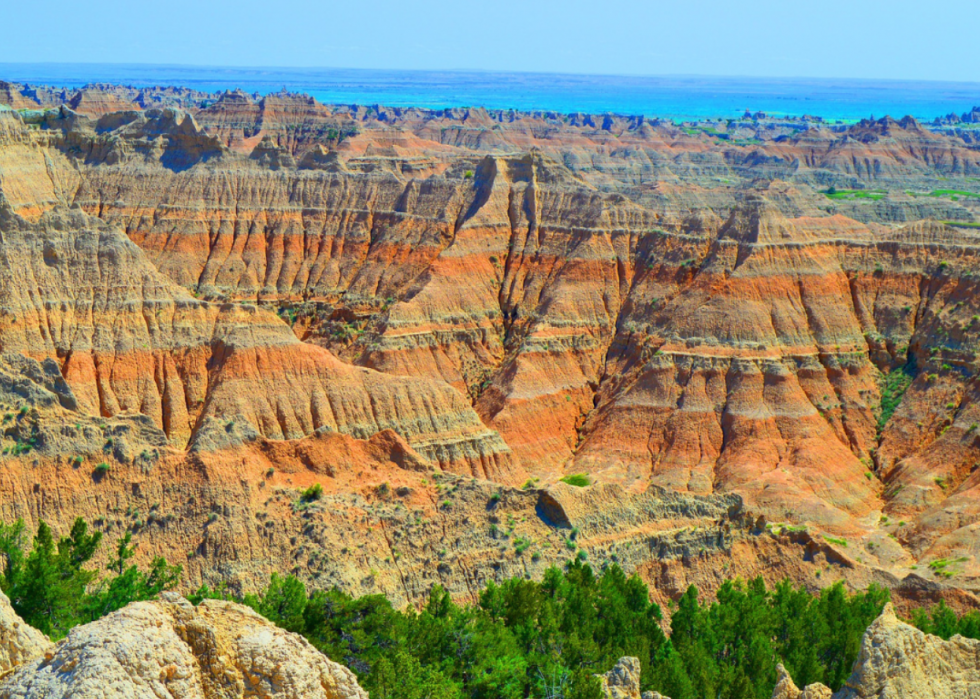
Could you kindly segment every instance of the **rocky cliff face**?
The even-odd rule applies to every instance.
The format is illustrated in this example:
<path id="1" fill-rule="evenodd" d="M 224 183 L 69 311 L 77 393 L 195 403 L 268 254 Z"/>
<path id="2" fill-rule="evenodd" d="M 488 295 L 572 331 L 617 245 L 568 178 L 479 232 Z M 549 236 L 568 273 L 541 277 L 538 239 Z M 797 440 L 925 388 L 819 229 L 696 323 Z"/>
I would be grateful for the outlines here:
<path id="1" fill-rule="evenodd" d="M 538 570 L 488 532 L 526 517 L 527 537 L 558 542 L 574 527 L 590 555 L 615 556 L 669 590 L 693 580 L 711 589 L 711 571 L 738 559 L 741 572 L 774 569 L 818 587 L 840 575 L 854 584 L 928 579 L 924 600 L 952 582 L 972 600 L 980 410 L 975 389 L 980 327 L 977 285 L 978 155 L 971 143 L 906 119 L 869 121 L 849 127 L 760 118 L 681 126 L 654 120 L 517 112 L 330 107 L 296 94 L 257 96 L 91 86 L 72 93 L 4 84 L 0 117 L 0 330 L 6 454 L 0 478 L 2 516 L 65 518 L 99 511 L 107 527 L 133 527 L 92 502 L 91 487 L 123 511 L 157 506 L 153 541 L 200 580 L 234 574 L 247 587 L 275 568 L 415 599 L 434 578 L 422 570 L 439 559 L 448 587 L 464 595 L 475 582 L 514 569 Z M 397 545 L 411 524 L 376 489 L 386 482 L 410 489 L 421 541 Z M 298 490 L 317 480 L 329 485 L 326 511 L 297 508 Z M 353 537 L 364 550 L 352 558 L 320 556 L 328 541 Z M 458 508 L 433 487 L 440 471 L 476 478 L 437 484 L 461 496 Z M 593 484 L 573 497 L 560 476 L 586 472 Z M 301 541 L 309 518 L 324 530 L 313 543 Z M 485 507 L 503 485 L 507 512 Z M 104 461 L 115 470 L 93 482 L 90 466 Z M 438 537 L 479 522 L 448 547 Z M 640 540 L 647 552 L 626 556 L 619 548 Z M 217 511 L 235 522 L 206 522 Z"/>
<path id="2" fill-rule="evenodd" d="M 135 698 L 177 695 L 189 699 L 237 698 L 248 699 L 368 699 L 350 670 L 329 660 L 302 637 L 281 630 L 246 607 L 228 602 L 206 601 L 196 608 L 180 597 L 167 592 L 162 601 L 134 603 L 95 622 L 74 629 L 57 645 L 48 644 L 41 658 L 21 657 L 12 671 L 0 678 L 0 697 L 26 699 L 45 697 L 104 697 Z"/>
<path id="3" fill-rule="evenodd" d="M 902 698 L 907 699 L 949 699 L 974 696 L 980 689 L 980 641 L 955 636 L 948 641 L 922 632 L 898 619 L 892 606 L 888 604 L 881 615 L 867 630 L 852 674 L 836 694 L 821 684 L 808 685 L 801 693 L 781 665 L 779 680 L 772 699 L 872 699 Z"/>

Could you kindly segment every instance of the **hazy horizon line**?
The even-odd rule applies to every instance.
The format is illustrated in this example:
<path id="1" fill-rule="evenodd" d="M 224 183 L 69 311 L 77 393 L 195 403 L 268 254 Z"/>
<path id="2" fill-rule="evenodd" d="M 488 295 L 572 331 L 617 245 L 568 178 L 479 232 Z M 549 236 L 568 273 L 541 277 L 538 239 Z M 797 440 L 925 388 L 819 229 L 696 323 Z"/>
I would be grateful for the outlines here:
<path id="1" fill-rule="evenodd" d="M 594 78 L 669 79 L 760 80 L 775 81 L 866 82 L 947 85 L 980 85 L 980 81 L 923 79 L 919 78 L 888 78 L 802 75 L 766 75 L 714 73 L 636 73 L 580 72 L 483 69 L 479 68 L 371 68 L 344 66 L 306 65 L 259 65 L 129 62 L 79 61 L 75 62 L 53 61 L 0 61 L 0 69 L 9 66 L 68 66 L 80 68 L 91 66 L 157 68 L 230 70 L 241 71 L 345 71 L 371 73 L 419 73 L 438 74 L 443 73 L 464 75 L 472 74 L 585 77 Z"/>

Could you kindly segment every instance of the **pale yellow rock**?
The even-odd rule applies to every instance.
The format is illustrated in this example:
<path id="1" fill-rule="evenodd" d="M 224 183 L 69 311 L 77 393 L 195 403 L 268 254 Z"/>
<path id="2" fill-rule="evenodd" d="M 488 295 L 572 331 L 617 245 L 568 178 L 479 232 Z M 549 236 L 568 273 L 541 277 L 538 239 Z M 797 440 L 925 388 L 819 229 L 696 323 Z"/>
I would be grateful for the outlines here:
<path id="1" fill-rule="evenodd" d="M 878 619 L 869 626 L 863 638 L 861 651 L 852 674 L 841 690 L 834 694 L 834 699 L 974 699 L 980 697 L 980 641 L 955 636 L 948 641 L 922 632 L 898 619 L 892 606 L 888 603 Z"/>
<path id="2" fill-rule="evenodd" d="M 608 699 L 671 699 L 656 692 L 640 692 L 641 665 L 639 659 L 627 656 L 620 658 L 616 665 L 608 672 L 597 676 L 599 678 L 604 696 Z"/>
<path id="3" fill-rule="evenodd" d="M 25 662 L 41 656 L 53 645 L 49 639 L 40 632 L 26 624 L 16 613 L 11 606 L 8 598 L 0 591 L 0 674 L 4 673 Z"/>
<path id="4" fill-rule="evenodd" d="M 832 694 L 830 689 L 818 683 L 799 690 L 781 664 L 778 668 L 779 677 L 771 699 L 980 699 L 980 641 L 956 636 L 947 641 L 933 635 L 926 634 L 897 618 L 893 606 L 889 603 L 864 634 L 860 653 L 850 677 L 839 691 Z"/>
<path id="5" fill-rule="evenodd" d="M 196 608 L 179 596 L 168 594 L 163 601 L 134 603 L 97 621 L 74 629 L 46 658 L 23 664 L 0 682 L 0 696 L 4 699 L 69 698 L 76 699 L 158 699 L 164 697 L 199 699 L 368 699 L 349 670 L 331 661 L 300 636 L 282 630 L 246 607 L 229 602 L 206 601 Z"/>
<path id="6" fill-rule="evenodd" d="M 772 699 L 830 699 L 832 694 L 830 689 L 824 685 L 819 683 L 815 683 L 807 686 L 804 690 L 800 690 L 795 684 L 783 665 L 779 664 L 777 667 L 777 683 L 773 692 Z"/>

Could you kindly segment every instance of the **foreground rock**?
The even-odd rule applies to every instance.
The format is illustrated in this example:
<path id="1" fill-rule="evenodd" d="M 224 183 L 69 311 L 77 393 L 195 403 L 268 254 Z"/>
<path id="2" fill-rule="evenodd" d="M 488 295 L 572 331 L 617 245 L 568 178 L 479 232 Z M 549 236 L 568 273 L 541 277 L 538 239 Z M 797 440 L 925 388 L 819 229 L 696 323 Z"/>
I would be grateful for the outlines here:
<path id="1" fill-rule="evenodd" d="M 822 684 L 810 684 L 801 693 L 781 665 L 779 681 L 773 693 L 773 699 L 948 699 L 980 696 L 980 641 L 955 636 L 948 641 L 922 632 L 898 619 L 892 605 L 888 604 L 879 617 L 865 632 L 860 653 L 852 674 L 842 689 L 833 694 Z"/>
<path id="2" fill-rule="evenodd" d="M 326 658 L 303 638 L 280 629 L 245 606 L 219 601 L 206 601 L 196 608 L 179 596 L 168 593 L 162 601 L 134 603 L 95 622 L 74 629 L 67 638 L 46 652 L 44 658 L 28 662 L 0 681 L 0 696 L 4 699 L 113 697 L 117 699 L 171 697 L 190 699 L 220 698 L 291 699 L 368 699 L 350 671 Z"/>
<path id="3" fill-rule="evenodd" d="M 52 645 L 45 635 L 23 622 L 13 609 L 7 597 L 0 591 L 0 675 L 21 664 L 43 655 Z"/>

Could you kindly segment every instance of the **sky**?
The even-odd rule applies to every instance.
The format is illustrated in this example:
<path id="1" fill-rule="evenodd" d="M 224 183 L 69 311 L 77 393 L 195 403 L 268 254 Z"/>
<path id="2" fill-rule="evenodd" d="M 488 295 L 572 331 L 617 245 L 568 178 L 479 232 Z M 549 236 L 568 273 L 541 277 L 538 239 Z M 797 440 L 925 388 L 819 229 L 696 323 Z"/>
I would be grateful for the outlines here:
<path id="1" fill-rule="evenodd" d="M 907 0 L 778 0 L 492 0 L 483 2 L 434 0 L 173 0 L 152 4 L 137 0 L 47 0 L 40 15 L 36 3 L 4 2 L 0 62 L 130 63 L 217 66 L 333 67 L 389 69 L 514 71 L 629 75 L 707 75 L 980 81 L 977 35 L 980 26 L 979 0 L 947 0 L 929 5 Z"/>

